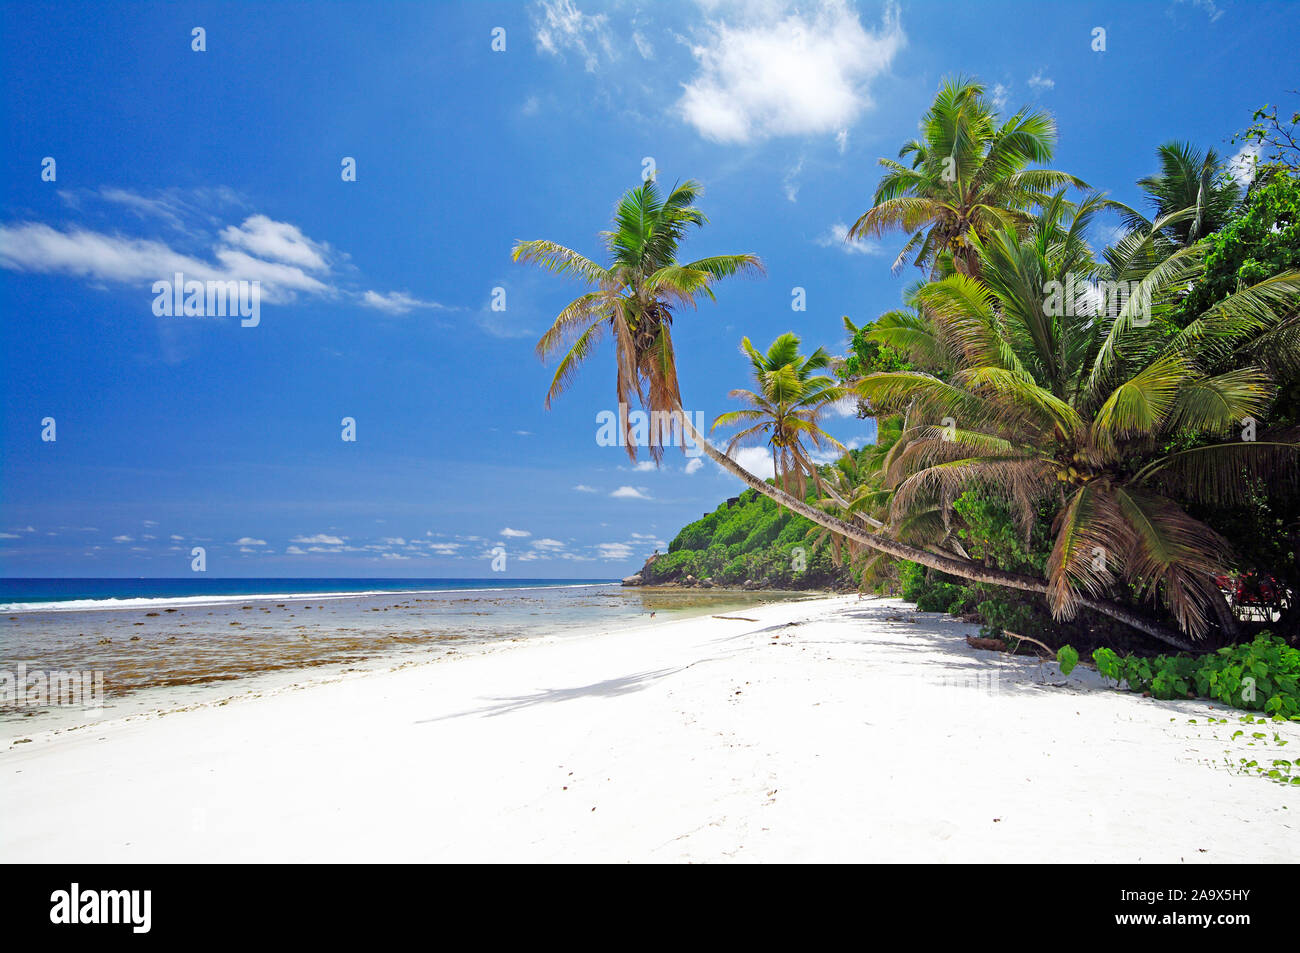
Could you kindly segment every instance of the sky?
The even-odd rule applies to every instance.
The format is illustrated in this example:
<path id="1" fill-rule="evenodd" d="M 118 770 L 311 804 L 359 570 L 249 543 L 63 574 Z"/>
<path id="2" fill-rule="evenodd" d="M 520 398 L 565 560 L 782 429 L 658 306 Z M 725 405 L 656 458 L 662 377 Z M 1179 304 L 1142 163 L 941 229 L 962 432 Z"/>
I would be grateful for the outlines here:
<path id="1" fill-rule="evenodd" d="M 711 421 L 748 382 L 741 337 L 765 348 L 782 331 L 843 354 L 843 314 L 861 324 L 894 307 L 918 271 L 890 272 L 904 235 L 847 244 L 844 230 L 869 207 L 881 156 L 896 156 L 946 75 L 977 76 L 1007 113 L 1028 105 L 1053 113 L 1061 133 L 1053 164 L 1126 203 L 1141 204 L 1135 180 L 1155 171 L 1155 147 L 1174 138 L 1235 155 L 1230 139 L 1262 104 L 1288 100 L 1300 4 L 1214 0 L 1094 3 L 772 2 L 595 3 L 591 0 L 534 0 L 526 3 L 4 4 L 0 13 L 4 175 L 0 213 L 0 576 L 188 576 L 198 546 L 209 576 L 487 577 L 504 552 L 504 578 L 620 578 L 742 485 L 710 462 L 671 449 L 658 470 L 599 443 L 598 413 L 615 410 L 613 356 L 607 346 L 549 411 L 542 405 L 552 372 L 534 354 L 535 340 L 581 285 L 508 260 L 516 239 L 550 238 L 597 258 L 616 201 L 652 167 L 660 184 L 699 179 L 709 224 L 688 237 L 682 254 L 758 253 L 767 276 L 720 283 L 716 301 L 677 315 L 674 331 L 685 408 Z M 257 316 L 170 314 L 167 286 L 178 271 L 188 280 L 259 282 Z M 836 414 L 826 428 L 849 447 L 873 440 L 872 422 Z M 740 462 L 766 476 L 763 448 L 750 449 Z"/>

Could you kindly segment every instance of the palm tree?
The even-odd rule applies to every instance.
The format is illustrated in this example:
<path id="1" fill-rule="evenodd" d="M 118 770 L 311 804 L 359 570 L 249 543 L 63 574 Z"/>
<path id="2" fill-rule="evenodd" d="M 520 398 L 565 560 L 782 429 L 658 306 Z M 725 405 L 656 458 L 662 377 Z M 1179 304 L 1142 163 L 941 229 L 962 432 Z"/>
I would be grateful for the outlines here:
<path id="1" fill-rule="evenodd" d="M 818 448 L 828 444 L 843 453 L 843 446 L 821 428 L 819 421 L 827 406 L 843 398 L 845 393 L 831 376 L 813 374 L 830 366 L 831 356 L 820 347 L 810 356 L 799 355 L 800 338 L 788 332 L 776 338 L 765 353 L 759 352 L 746 337 L 741 340 L 741 351 L 749 358 L 757 391 L 734 389 L 727 396 L 743 401 L 746 409 L 721 414 L 714 421 L 711 429 L 745 424 L 745 428 L 733 436 L 726 447 L 729 456 L 739 447 L 765 439 L 772 452 L 774 480 L 787 494 L 793 490 L 802 499 L 806 493 L 805 476 L 811 476 L 820 487 L 820 476 L 815 465 L 810 461 L 805 439 Z"/>
<path id="2" fill-rule="evenodd" d="M 1169 216 L 1186 209 L 1190 214 L 1171 223 L 1162 232 L 1177 245 L 1186 246 L 1219 229 L 1228 221 L 1240 197 L 1240 189 L 1227 174 L 1218 154 L 1212 148 L 1203 153 L 1190 144 L 1171 141 L 1160 146 L 1156 153 L 1162 169 L 1159 174 L 1142 178 L 1138 184 L 1154 208 L 1156 217 Z M 1139 216 L 1129 215 L 1130 224 L 1139 227 L 1148 224 Z"/>
<path id="3" fill-rule="evenodd" d="M 1174 497 L 1229 502 L 1246 499 L 1255 480 L 1294 484 L 1300 469 L 1300 445 L 1293 434 L 1263 434 L 1246 441 L 1238 434 L 1241 421 L 1262 419 L 1275 391 L 1270 366 L 1300 357 L 1295 302 L 1300 292 L 1300 271 L 1277 275 L 1220 301 L 1182 330 L 1164 320 L 1200 267 L 1200 249 L 1185 248 L 1153 265 L 1121 308 L 1053 309 L 1041 289 L 1071 269 L 1086 274 L 1091 265 L 1081 236 L 1089 218 L 1106 203 L 1094 196 L 1065 227 L 1063 203 L 1049 202 L 1025 237 L 1009 226 L 976 243 L 983 280 L 953 274 L 924 288 L 917 294 L 931 327 L 925 347 L 889 326 L 875 330 L 875 339 L 900 349 L 947 355 L 949 373 L 885 372 L 866 376 L 857 387 L 874 405 L 907 415 L 904 434 L 890 467 L 891 529 L 933 498 L 976 483 L 998 489 L 1028 521 L 1044 499 L 1059 507 L 1047 570 L 1047 600 L 1057 618 L 1071 618 L 1089 598 L 1105 597 L 1125 582 L 1136 596 L 1161 599 L 1183 629 L 1195 638 L 1205 634 L 1212 618 L 1229 631 L 1236 625 L 1214 578 L 1229 573 L 1229 542 L 1181 509 Z"/>
<path id="4" fill-rule="evenodd" d="M 566 388 L 604 335 L 613 336 L 617 366 L 616 395 L 620 408 L 626 407 L 633 393 L 650 414 L 649 449 L 656 462 L 661 459 L 671 413 L 681 403 L 670 331 L 675 309 L 694 306 L 701 295 L 713 298 L 712 284 L 719 279 L 740 273 L 762 273 L 761 261 L 753 254 L 709 256 L 683 265 L 677 262 L 678 248 L 688 228 L 706 225 L 707 219 L 694 204 L 702 190 L 694 180 L 676 185 L 664 199 L 653 179 L 626 193 L 616 207 L 612 229 L 602 234 L 610 264 L 604 266 L 556 242 L 541 240 L 516 242 L 511 256 L 515 262 L 535 262 L 555 273 L 570 274 L 596 287 L 569 302 L 535 346 L 543 361 L 564 349 L 546 398 L 546 407 Z M 626 414 L 622 414 L 629 457 L 636 460 L 636 443 Z"/>
<path id="5" fill-rule="evenodd" d="M 604 233 L 614 262 L 607 269 L 553 241 L 519 242 L 514 251 L 515 260 L 539 262 L 552 271 L 576 274 L 598 287 L 568 304 L 537 346 L 542 357 L 557 351 L 566 336 L 577 335 L 557 370 L 547 401 L 564 390 L 606 327 L 615 334 L 619 399 L 635 390 L 657 409 L 669 406 L 686 439 L 698 445 L 710 459 L 752 489 L 821 526 L 871 550 L 969 580 L 1039 594 L 1048 593 L 1045 580 L 975 563 L 968 559 L 900 542 L 874 528 L 850 523 L 754 475 L 712 444 L 696 429 L 679 398 L 674 357 L 668 337 L 669 304 L 694 302 L 695 293 L 712 294 L 708 286 L 717 278 L 761 267 L 755 255 L 738 255 L 702 259 L 690 265 L 675 265 L 667 251 L 675 252 L 684 224 L 703 224 L 704 216 L 688 204 L 699 193 L 699 186 L 689 183 L 673 191 L 688 190 L 690 198 L 660 202 L 651 184 L 629 193 L 619 205 L 614 231 Z M 1179 648 L 1192 648 L 1191 644 L 1159 623 L 1121 603 L 1083 593 L 1076 601 Z M 663 237 L 664 231 L 672 232 L 671 243 Z"/>
<path id="6" fill-rule="evenodd" d="M 985 87 L 976 81 L 959 78 L 945 80 L 921 123 L 921 137 L 904 144 L 898 158 L 912 157 L 910 167 L 887 158 L 877 160 L 887 171 L 876 187 L 872 207 L 857 220 L 847 234 L 849 239 L 876 237 L 898 227 L 911 234 L 892 266 L 898 271 L 907 256 L 915 252 L 914 264 L 936 271 L 950 258 L 952 267 L 967 275 L 977 274 L 978 258 L 971 240 L 1006 226 L 1026 226 L 1032 208 L 1043 201 L 1048 191 L 1067 185 L 1086 187 L 1079 179 L 1062 172 L 1026 168 L 1030 164 L 1050 161 L 1056 139 L 1055 121 L 1048 114 L 1025 107 L 999 125 L 997 113 L 984 97 Z"/>

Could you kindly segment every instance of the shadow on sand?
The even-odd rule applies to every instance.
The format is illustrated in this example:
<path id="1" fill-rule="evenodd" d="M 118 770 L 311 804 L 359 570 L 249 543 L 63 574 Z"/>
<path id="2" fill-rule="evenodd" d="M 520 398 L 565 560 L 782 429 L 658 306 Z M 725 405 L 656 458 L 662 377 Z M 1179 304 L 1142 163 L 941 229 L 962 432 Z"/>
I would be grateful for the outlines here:
<path id="1" fill-rule="evenodd" d="M 493 698 L 488 699 L 489 704 L 474 709 L 417 721 L 417 724 L 433 723 L 471 715 L 497 716 L 538 706 L 583 698 L 616 697 L 640 691 L 656 681 L 681 671 L 690 666 L 681 666 L 674 668 L 665 668 L 568 688 L 544 689 L 528 695 Z"/>

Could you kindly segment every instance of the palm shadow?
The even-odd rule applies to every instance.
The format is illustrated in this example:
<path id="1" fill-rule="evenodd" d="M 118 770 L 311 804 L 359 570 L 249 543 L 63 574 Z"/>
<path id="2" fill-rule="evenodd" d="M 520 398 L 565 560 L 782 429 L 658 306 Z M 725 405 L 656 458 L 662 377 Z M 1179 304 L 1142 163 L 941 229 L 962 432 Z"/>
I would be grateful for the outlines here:
<path id="1" fill-rule="evenodd" d="M 595 697 L 614 698 L 641 691 L 656 681 L 682 671 L 687 665 L 673 668 L 665 668 L 601 681 L 576 687 L 544 689 L 531 694 L 487 699 L 490 703 L 478 708 L 427 719 L 418 720 L 416 724 L 431 723 L 474 715 L 493 717 L 544 705 Z"/>

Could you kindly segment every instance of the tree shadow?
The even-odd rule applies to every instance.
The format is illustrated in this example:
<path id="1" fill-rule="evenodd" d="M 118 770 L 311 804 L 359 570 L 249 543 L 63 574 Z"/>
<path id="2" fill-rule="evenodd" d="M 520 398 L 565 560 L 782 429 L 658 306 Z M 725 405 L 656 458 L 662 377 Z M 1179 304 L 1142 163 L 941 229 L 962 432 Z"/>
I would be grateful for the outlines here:
<path id="1" fill-rule="evenodd" d="M 545 689 L 526 695 L 490 698 L 488 704 L 478 708 L 427 719 L 418 720 L 416 724 L 432 723 L 472 715 L 491 717 L 528 709 L 533 707 L 584 698 L 601 697 L 612 698 L 630 694 L 643 690 L 653 682 L 684 670 L 688 665 L 674 668 L 665 668 L 568 688 Z"/>

